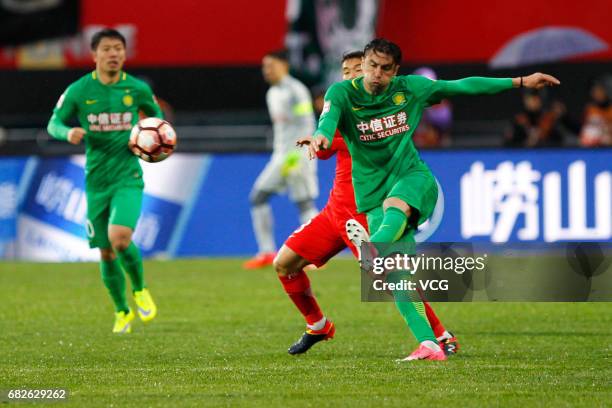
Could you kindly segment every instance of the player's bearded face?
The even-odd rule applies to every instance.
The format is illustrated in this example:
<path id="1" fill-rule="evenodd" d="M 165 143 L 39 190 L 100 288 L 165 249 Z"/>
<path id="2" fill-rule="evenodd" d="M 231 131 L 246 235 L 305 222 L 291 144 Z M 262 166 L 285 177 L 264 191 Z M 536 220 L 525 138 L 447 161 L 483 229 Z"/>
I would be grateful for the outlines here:
<path id="1" fill-rule="evenodd" d="M 368 91 L 375 95 L 381 94 L 385 91 L 391 80 L 397 73 L 400 65 L 394 63 L 392 56 L 374 51 L 370 51 L 364 56 L 362 63 L 362 67 L 364 79 L 364 83 Z"/>
<path id="2" fill-rule="evenodd" d="M 121 71 L 126 58 L 126 50 L 121 40 L 112 38 L 102 38 L 96 49 L 93 53 L 93 57 L 97 68 L 104 72 L 111 74 Z"/>

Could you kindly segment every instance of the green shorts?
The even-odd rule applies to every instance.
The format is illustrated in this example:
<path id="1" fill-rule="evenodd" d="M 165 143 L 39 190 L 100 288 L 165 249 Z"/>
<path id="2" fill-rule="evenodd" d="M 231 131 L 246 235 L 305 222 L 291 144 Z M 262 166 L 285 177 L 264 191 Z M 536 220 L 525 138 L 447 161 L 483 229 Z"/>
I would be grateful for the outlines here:
<path id="1" fill-rule="evenodd" d="M 394 182 L 386 198 L 392 197 L 399 198 L 410 206 L 413 214 L 408 221 L 408 225 L 403 235 L 397 242 L 414 242 L 414 236 L 419 225 L 427 220 L 432 215 L 436 205 L 438 196 L 438 186 L 435 178 L 425 163 L 421 162 L 413 167 L 405 174 Z M 370 210 L 367 213 L 369 231 L 372 233 L 378 229 L 381 224 L 384 215 L 382 203 L 381 205 Z"/>
<path id="2" fill-rule="evenodd" d="M 143 189 L 138 187 L 120 187 L 103 191 L 86 191 L 87 203 L 87 222 L 86 229 L 90 247 L 107 248 L 111 247 L 108 235 L 108 229 L 109 225 L 119 225 L 128 227 L 134 230 L 141 212 L 143 193 Z"/>
<path id="3" fill-rule="evenodd" d="M 427 166 L 422 161 L 395 182 L 386 198 L 395 197 L 400 199 L 409 205 L 413 211 L 417 211 L 410 221 L 411 226 L 416 229 L 416 227 L 430 218 L 434 211 L 438 196 L 438 187 L 435 178 Z"/>

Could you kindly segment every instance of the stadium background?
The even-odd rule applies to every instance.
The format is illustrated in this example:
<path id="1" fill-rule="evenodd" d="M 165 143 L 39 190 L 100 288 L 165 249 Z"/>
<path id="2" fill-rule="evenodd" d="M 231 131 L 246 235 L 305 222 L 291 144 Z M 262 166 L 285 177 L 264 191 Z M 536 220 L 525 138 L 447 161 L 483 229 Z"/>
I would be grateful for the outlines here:
<path id="1" fill-rule="evenodd" d="M 98 257 L 85 243 L 81 148 L 50 140 L 44 129 L 54 103 L 68 84 L 91 68 L 88 46 L 89 36 L 103 25 L 120 29 L 129 40 L 127 71 L 149 79 L 157 95 L 173 106 L 173 123 L 179 132 L 179 152 L 167 162 L 145 166 L 147 188 L 143 214 L 135 238 L 148 256 L 220 256 L 253 254 L 256 250 L 249 216 L 248 193 L 256 175 L 265 164 L 272 137 L 264 99 L 266 88 L 258 68 L 263 53 L 289 43 L 301 77 L 316 93 L 330 81 L 333 68 L 325 60 L 337 60 L 338 51 L 360 47 L 373 33 L 397 41 L 405 53 L 402 74 L 424 65 L 434 68 L 441 78 L 452 79 L 470 75 L 508 76 L 542 70 L 559 77 L 563 84 L 554 93 L 578 119 L 587 100 L 590 80 L 612 70 L 612 26 L 599 16 L 609 6 L 602 0 L 552 7 L 548 2 L 519 0 L 506 7 L 491 8 L 488 2 L 362 0 L 353 2 L 269 1 L 265 6 L 244 0 L 225 2 L 175 2 L 132 0 L 129 7 L 96 7 L 97 1 L 64 1 L 74 33 L 48 31 L 39 34 L 61 36 L 36 40 L 7 32 L 1 32 L 0 69 L 0 187 L 0 257 L 43 260 L 92 260 Z M 493 97 L 455 98 L 452 148 L 426 151 L 422 154 L 437 176 L 443 192 L 436 217 L 423 230 L 422 237 L 434 241 L 490 240 L 497 241 L 612 240 L 610 149 L 579 149 L 571 138 L 562 149 L 501 150 L 501 137 L 510 117 L 520 108 L 520 92 L 510 92 Z M 609 45 L 601 51 L 552 62 L 497 69 L 489 67 L 492 57 L 515 37 L 527 31 L 552 26 L 582 28 Z M 278 244 L 298 225 L 295 210 L 284 196 L 273 200 Z M 317 205 L 323 206 L 333 177 L 334 162 L 319 163 L 321 193 Z M 363 10 L 378 10 L 376 19 L 364 17 Z M 190 174 L 189 183 L 177 183 L 178 174 Z M 467 209 L 475 202 L 484 203 L 479 213 Z M 7 23 L 12 15 L 2 13 L 0 21 Z M 143 10 L 157 10 L 143 18 Z M 468 191 L 477 195 L 470 202 Z"/>

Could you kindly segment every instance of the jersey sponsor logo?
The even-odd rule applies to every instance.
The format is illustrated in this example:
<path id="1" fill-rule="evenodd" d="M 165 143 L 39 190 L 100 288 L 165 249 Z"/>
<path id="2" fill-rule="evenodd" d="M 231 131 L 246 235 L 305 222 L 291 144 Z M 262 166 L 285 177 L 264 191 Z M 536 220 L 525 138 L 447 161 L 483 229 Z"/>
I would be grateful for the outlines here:
<path id="1" fill-rule="evenodd" d="M 132 122 L 133 116 L 132 112 L 113 112 L 111 113 L 105 112 L 97 114 L 90 113 L 92 114 L 87 115 L 87 120 L 89 124 L 89 131 L 103 131 L 101 132 L 130 130 L 132 127 Z"/>
<path id="2" fill-rule="evenodd" d="M 406 98 L 403 92 L 397 92 L 392 96 L 392 100 L 395 105 L 401 105 L 405 103 L 406 102 Z"/>
<path id="3" fill-rule="evenodd" d="M 407 114 L 403 111 L 398 112 L 398 113 L 380 118 L 375 118 L 367 122 L 363 121 L 359 122 L 356 126 L 361 133 L 359 137 L 362 142 L 366 142 L 375 141 L 406 132 L 411 129 L 407 122 Z"/>
<path id="4" fill-rule="evenodd" d="M 98 102 L 98 100 L 94 99 L 88 99 L 85 101 L 86 105 L 90 105 L 94 104 Z"/>
<path id="5" fill-rule="evenodd" d="M 128 107 L 133 105 L 133 97 L 130 95 L 125 95 L 122 99 L 123 104 Z"/>

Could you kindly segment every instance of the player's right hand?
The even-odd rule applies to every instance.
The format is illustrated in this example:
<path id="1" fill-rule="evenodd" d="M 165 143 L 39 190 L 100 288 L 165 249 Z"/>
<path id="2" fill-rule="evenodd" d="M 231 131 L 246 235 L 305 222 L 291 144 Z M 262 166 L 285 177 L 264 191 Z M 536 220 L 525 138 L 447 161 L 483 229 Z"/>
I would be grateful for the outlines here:
<path id="1" fill-rule="evenodd" d="M 68 142 L 75 145 L 79 144 L 82 140 L 86 132 L 85 129 L 78 127 L 74 127 L 69 130 L 67 137 Z"/>
<path id="2" fill-rule="evenodd" d="M 313 140 L 312 136 L 305 136 L 300 138 L 296 141 L 296 145 L 299 147 L 301 147 L 305 145 L 308 146 L 311 142 L 312 144 Z"/>

